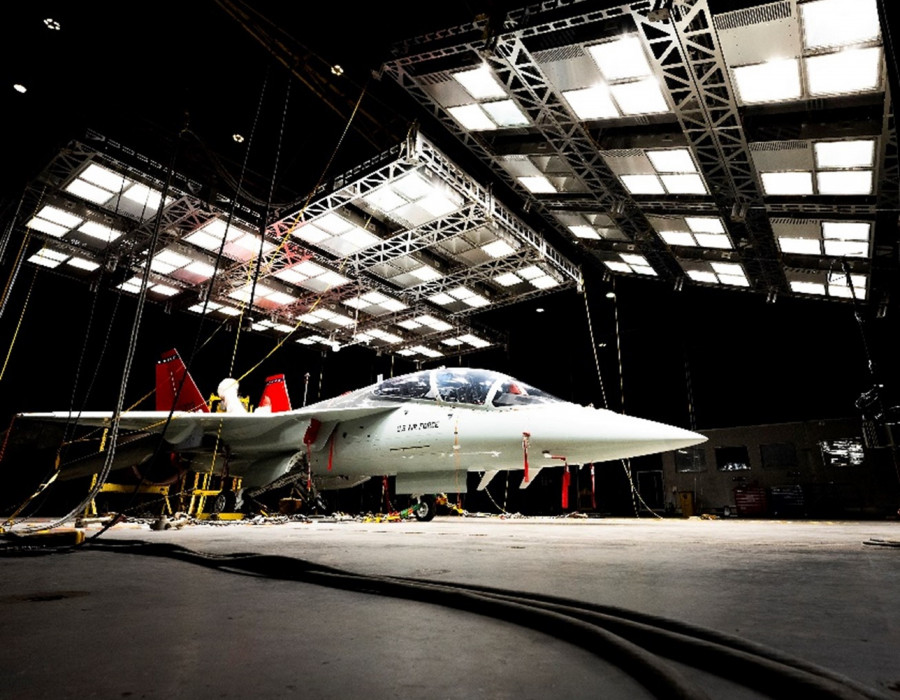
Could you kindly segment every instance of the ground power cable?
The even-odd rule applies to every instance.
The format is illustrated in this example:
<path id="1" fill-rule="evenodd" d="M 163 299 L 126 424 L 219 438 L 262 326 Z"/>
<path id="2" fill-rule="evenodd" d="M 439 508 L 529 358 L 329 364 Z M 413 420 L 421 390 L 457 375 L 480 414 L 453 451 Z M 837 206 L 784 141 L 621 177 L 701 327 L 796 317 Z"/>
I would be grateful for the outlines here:
<path id="1" fill-rule="evenodd" d="M 658 698 L 707 699 L 708 694 L 668 661 L 700 669 L 724 679 L 756 689 L 768 697 L 790 699 L 799 697 L 844 700 L 886 700 L 891 696 L 844 675 L 749 640 L 678 621 L 611 606 L 589 603 L 563 597 L 513 591 L 498 588 L 417 578 L 364 575 L 281 555 L 251 554 L 204 554 L 175 544 L 120 540 L 99 543 L 99 550 L 166 557 L 233 573 L 289 580 L 440 605 L 500 619 L 543 632 L 580 647 L 615 664 Z"/>

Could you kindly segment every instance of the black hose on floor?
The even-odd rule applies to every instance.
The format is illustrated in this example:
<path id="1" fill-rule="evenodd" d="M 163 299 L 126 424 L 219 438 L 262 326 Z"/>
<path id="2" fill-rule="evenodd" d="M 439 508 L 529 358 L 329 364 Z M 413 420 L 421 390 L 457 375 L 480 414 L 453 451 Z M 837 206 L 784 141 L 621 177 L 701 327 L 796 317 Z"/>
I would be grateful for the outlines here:
<path id="1" fill-rule="evenodd" d="M 526 626 L 576 645 L 613 663 L 657 697 L 690 700 L 706 698 L 708 694 L 660 657 L 697 668 L 775 698 L 805 697 L 847 700 L 887 700 L 886 694 L 829 670 L 746 640 L 680 622 L 619 608 L 541 594 L 531 594 L 495 588 L 413 578 L 362 575 L 286 556 L 249 553 L 220 555 L 199 553 L 174 544 L 136 541 L 92 541 L 80 547 L 171 558 L 224 571 L 313 584 L 442 605 Z"/>

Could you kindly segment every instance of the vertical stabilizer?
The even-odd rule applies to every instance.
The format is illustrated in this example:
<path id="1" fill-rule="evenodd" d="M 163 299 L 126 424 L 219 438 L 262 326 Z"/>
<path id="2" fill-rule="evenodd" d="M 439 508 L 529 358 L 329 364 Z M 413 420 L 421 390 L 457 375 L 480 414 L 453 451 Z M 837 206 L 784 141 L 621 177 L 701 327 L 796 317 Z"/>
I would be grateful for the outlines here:
<path id="1" fill-rule="evenodd" d="M 163 353 L 156 366 L 156 411 L 168 411 L 173 410 L 195 412 L 209 412 L 208 406 L 176 350 L 172 349 Z"/>
<path id="2" fill-rule="evenodd" d="M 257 410 L 269 411 L 273 413 L 292 410 L 287 390 L 284 374 L 277 374 L 267 378 L 266 385 L 259 403 Z"/>

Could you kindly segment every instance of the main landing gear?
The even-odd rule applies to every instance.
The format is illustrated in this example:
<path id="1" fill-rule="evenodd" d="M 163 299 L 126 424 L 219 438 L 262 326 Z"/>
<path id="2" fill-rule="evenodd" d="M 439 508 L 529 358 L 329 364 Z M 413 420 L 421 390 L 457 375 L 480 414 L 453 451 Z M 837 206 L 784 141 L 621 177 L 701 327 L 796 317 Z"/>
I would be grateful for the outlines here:
<path id="1" fill-rule="evenodd" d="M 423 495 L 418 497 L 418 504 L 414 510 L 414 516 L 418 521 L 423 522 L 431 521 L 435 517 L 436 505 L 436 500 L 434 496 L 427 496 Z"/>

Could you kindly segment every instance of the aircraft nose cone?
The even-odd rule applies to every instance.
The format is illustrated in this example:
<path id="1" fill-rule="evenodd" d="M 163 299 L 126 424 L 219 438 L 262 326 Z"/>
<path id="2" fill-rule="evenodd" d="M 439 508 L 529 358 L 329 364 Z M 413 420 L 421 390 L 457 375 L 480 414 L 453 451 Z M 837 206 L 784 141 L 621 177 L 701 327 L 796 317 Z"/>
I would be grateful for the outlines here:
<path id="1" fill-rule="evenodd" d="M 700 444 L 708 439 L 703 435 L 680 427 L 605 410 L 573 406 L 565 409 L 557 407 L 552 420 L 547 422 L 534 432 L 535 448 L 540 443 L 550 454 L 566 456 L 571 463 L 582 462 L 599 462 L 671 451 Z"/>

